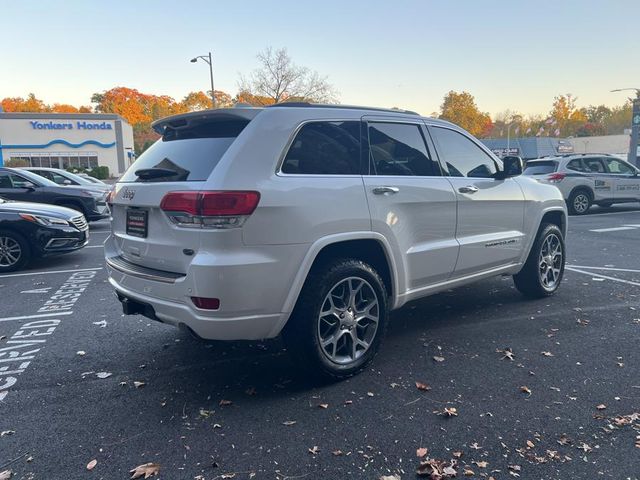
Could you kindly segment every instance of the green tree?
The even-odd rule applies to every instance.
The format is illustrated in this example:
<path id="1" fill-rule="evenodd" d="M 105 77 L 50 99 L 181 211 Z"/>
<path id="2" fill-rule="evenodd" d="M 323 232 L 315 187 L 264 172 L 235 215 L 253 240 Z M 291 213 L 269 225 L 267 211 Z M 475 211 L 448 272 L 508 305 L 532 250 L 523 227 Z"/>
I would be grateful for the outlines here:
<path id="1" fill-rule="evenodd" d="M 493 126 L 491 119 L 488 113 L 484 113 L 479 110 L 472 95 L 467 92 L 458 93 L 454 91 L 450 91 L 444 98 L 439 118 L 449 121 L 458 125 L 466 130 L 474 136 L 483 137 L 490 134 Z"/>

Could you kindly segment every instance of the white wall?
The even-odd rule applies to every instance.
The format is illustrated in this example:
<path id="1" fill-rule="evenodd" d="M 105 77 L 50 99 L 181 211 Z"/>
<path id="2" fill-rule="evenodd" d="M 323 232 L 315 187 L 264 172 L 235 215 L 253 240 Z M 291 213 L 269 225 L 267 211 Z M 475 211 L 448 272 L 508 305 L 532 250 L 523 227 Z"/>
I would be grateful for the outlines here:
<path id="1" fill-rule="evenodd" d="M 598 153 L 621 154 L 626 156 L 629 150 L 630 140 L 630 135 L 608 135 L 606 136 L 578 137 L 569 139 L 574 146 L 574 153 Z"/>

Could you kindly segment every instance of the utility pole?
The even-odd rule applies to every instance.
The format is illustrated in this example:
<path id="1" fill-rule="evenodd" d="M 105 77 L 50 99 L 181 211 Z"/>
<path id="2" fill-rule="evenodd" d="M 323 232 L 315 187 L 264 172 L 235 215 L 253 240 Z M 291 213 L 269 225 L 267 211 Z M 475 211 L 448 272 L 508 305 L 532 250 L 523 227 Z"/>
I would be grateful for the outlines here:
<path id="1" fill-rule="evenodd" d="M 209 51 L 207 56 L 203 55 L 195 57 L 190 60 L 191 63 L 196 63 L 200 59 L 209 65 L 211 90 L 212 104 L 213 108 L 216 108 L 216 101 L 215 96 L 214 83 L 212 63 L 212 55 Z"/>
<path id="2" fill-rule="evenodd" d="M 632 114 L 631 133 L 629 150 L 628 155 L 628 162 L 634 165 L 638 166 L 638 145 L 640 134 L 640 89 L 636 88 L 626 88 L 622 89 L 617 89 L 610 91 L 613 92 L 632 90 L 636 92 L 636 99 L 629 98 L 632 102 Z"/>

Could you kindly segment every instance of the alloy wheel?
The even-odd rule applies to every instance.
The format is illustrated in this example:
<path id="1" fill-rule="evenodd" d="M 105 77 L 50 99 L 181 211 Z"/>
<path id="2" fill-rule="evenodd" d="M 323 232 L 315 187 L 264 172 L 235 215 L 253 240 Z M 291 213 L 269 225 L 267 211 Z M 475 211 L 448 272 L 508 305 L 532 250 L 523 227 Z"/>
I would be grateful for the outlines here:
<path id="1" fill-rule="evenodd" d="M 340 281 L 333 286 L 323 301 L 318 319 L 317 332 L 321 349 L 326 358 L 332 362 L 343 365 L 347 365 L 358 360 L 368 351 L 375 339 L 380 318 L 380 309 L 378 297 L 373 287 L 365 280 L 359 277 L 349 277 Z"/>
<path id="2" fill-rule="evenodd" d="M 582 193 L 575 196 L 573 202 L 573 206 L 574 210 L 578 213 L 584 213 L 588 210 L 589 206 L 589 199 L 587 195 Z"/>
<path id="3" fill-rule="evenodd" d="M 560 281 L 561 272 L 563 263 L 563 257 L 562 244 L 558 236 L 552 233 L 547 236 L 543 241 L 539 256 L 539 274 L 541 283 L 544 289 L 548 291 L 552 291 L 556 289 Z"/>
<path id="4" fill-rule="evenodd" d="M 11 267 L 17 263 L 20 259 L 22 255 L 22 249 L 19 243 L 14 239 L 10 237 L 4 236 L 0 236 L 0 267 Z"/>

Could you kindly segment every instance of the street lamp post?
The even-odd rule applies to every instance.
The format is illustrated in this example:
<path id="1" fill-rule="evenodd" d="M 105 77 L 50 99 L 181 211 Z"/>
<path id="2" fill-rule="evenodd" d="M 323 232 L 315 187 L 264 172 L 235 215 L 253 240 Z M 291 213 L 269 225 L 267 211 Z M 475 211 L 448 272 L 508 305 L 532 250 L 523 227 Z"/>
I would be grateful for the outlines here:
<path id="1" fill-rule="evenodd" d="M 613 92 L 627 91 L 631 90 L 636 92 L 636 98 L 632 99 L 632 117 L 631 132 L 630 145 L 628 155 L 628 162 L 637 166 L 638 160 L 638 144 L 640 133 L 640 89 L 636 88 L 625 88 L 621 89 L 615 89 L 610 91 Z"/>
<path id="2" fill-rule="evenodd" d="M 195 57 L 190 60 L 191 63 L 196 63 L 200 59 L 207 63 L 209 65 L 210 75 L 211 90 L 212 104 L 213 108 L 216 108 L 216 103 L 214 85 L 213 73 L 212 62 L 212 55 L 209 51 L 207 56 L 203 55 Z"/>

